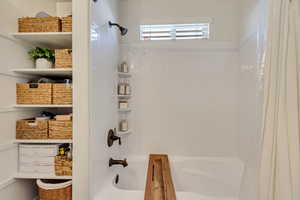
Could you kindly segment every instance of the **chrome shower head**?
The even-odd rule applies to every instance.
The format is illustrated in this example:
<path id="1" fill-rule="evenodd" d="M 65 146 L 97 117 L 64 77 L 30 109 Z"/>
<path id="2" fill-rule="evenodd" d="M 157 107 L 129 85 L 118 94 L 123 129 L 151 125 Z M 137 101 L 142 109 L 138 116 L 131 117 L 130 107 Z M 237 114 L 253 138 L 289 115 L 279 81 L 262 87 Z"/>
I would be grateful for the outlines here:
<path id="1" fill-rule="evenodd" d="M 116 23 L 111 23 L 113 22 L 109 21 L 109 25 L 110 27 L 114 26 L 118 27 L 122 36 L 124 36 L 128 33 L 128 29 L 124 27 L 123 27 Z"/>

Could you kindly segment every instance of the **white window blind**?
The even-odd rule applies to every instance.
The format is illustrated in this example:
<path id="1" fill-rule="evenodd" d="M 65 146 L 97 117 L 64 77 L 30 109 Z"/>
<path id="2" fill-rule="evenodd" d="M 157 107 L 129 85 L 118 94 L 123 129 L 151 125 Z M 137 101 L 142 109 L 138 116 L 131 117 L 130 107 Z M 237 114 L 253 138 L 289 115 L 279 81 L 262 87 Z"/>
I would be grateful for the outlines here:
<path id="1" fill-rule="evenodd" d="M 177 24 L 155 25 L 141 25 L 140 28 L 140 40 L 178 40 L 199 39 L 209 39 L 209 23 L 202 23 L 198 24 Z"/>

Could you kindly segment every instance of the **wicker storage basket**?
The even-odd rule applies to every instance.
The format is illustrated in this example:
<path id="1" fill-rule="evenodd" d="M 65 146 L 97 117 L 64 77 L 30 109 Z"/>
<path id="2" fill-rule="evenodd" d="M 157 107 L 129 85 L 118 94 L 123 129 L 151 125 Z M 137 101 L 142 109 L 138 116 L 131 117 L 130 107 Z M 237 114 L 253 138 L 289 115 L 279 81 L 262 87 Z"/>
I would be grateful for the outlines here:
<path id="1" fill-rule="evenodd" d="M 61 83 L 59 84 L 53 84 L 53 104 L 72 104 L 72 88 L 71 84 L 67 84 Z"/>
<path id="2" fill-rule="evenodd" d="M 72 49 L 56 49 L 55 52 L 55 68 L 72 68 Z"/>
<path id="3" fill-rule="evenodd" d="M 56 176 L 72 176 L 72 161 L 71 161 L 65 156 L 56 156 L 55 159 L 55 172 Z"/>
<path id="4" fill-rule="evenodd" d="M 48 139 L 48 120 L 37 120 L 31 119 L 33 120 L 18 120 L 16 124 L 16 139 Z"/>
<path id="5" fill-rule="evenodd" d="M 24 83 L 18 83 L 17 86 L 17 104 L 51 104 L 52 102 L 52 84 L 44 83 L 36 83 L 32 84 Z"/>
<path id="6" fill-rule="evenodd" d="M 18 21 L 18 26 L 19 32 L 60 32 L 61 30 L 61 22 L 60 18 L 56 17 L 45 17 L 41 18 L 31 17 L 25 17 L 23 18 L 19 18 Z"/>
<path id="7" fill-rule="evenodd" d="M 49 123 L 49 138 L 52 139 L 72 139 L 72 121 L 66 121 L 50 120 Z"/>
<path id="8" fill-rule="evenodd" d="M 62 32 L 72 32 L 72 16 L 68 16 L 70 17 L 63 17 L 62 20 Z"/>
<path id="9" fill-rule="evenodd" d="M 37 182 L 39 193 L 39 200 L 72 200 L 72 181 L 54 180 L 37 180 Z"/>

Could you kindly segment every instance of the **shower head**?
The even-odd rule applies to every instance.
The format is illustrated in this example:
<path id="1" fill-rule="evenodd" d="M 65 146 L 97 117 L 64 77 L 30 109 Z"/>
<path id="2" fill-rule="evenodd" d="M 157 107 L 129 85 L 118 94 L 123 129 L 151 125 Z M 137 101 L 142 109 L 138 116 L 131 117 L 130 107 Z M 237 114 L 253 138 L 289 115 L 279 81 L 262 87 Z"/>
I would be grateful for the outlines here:
<path id="1" fill-rule="evenodd" d="M 122 36 L 125 36 L 127 34 L 128 30 L 127 28 L 123 27 L 116 23 L 111 23 L 113 22 L 109 21 L 109 25 L 110 27 L 115 26 L 117 26 L 118 27 L 120 31 Z"/>

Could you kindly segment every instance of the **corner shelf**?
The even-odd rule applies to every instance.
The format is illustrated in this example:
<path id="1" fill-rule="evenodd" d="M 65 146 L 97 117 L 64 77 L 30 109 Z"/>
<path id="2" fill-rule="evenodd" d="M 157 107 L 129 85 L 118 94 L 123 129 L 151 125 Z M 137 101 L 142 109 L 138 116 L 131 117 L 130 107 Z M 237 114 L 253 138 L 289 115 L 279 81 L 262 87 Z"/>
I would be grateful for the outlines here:
<path id="1" fill-rule="evenodd" d="M 25 173 L 17 173 L 14 177 L 14 178 L 19 179 L 48 179 L 65 180 L 71 180 L 72 178 L 72 176 L 59 176 L 43 174 L 39 174 Z"/>
<path id="2" fill-rule="evenodd" d="M 42 104 L 38 105 L 24 104 L 18 104 L 13 106 L 16 108 L 71 108 L 74 106 L 72 105 L 54 105 L 52 104 L 48 105 L 44 104 L 46 105 L 40 105 Z"/>
<path id="3" fill-rule="evenodd" d="M 12 72 L 25 75 L 40 76 L 63 77 L 72 77 L 72 68 L 58 68 L 46 69 L 42 69 L 28 68 L 26 69 L 13 69 Z"/>
<path id="4" fill-rule="evenodd" d="M 118 98 L 121 99 L 129 99 L 133 96 L 129 95 L 118 95 Z"/>
<path id="5" fill-rule="evenodd" d="M 130 78 L 132 75 L 130 73 L 122 72 L 118 72 L 119 79 L 120 78 Z"/>
<path id="6" fill-rule="evenodd" d="M 131 109 L 118 109 L 118 112 L 123 113 L 131 112 Z"/>
<path id="7" fill-rule="evenodd" d="M 44 139 L 34 140 L 23 140 L 17 139 L 13 142 L 15 143 L 22 144 L 58 144 L 69 143 L 69 144 L 73 143 L 73 140 L 71 139 L 52 139 L 54 140 L 48 139 L 46 139 L 42 140 Z"/>
<path id="8" fill-rule="evenodd" d="M 117 132 L 117 136 L 124 136 L 132 134 L 132 131 L 130 130 L 126 131 L 119 131 Z"/>
<path id="9" fill-rule="evenodd" d="M 35 32 L 25 33 L 21 32 L 23 33 L 13 33 L 12 36 L 17 39 L 30 43 L 36 46 L 41 46 L 51 48 L 71 48 L 72 46 L 72 33 L 70 32 Z"/>

